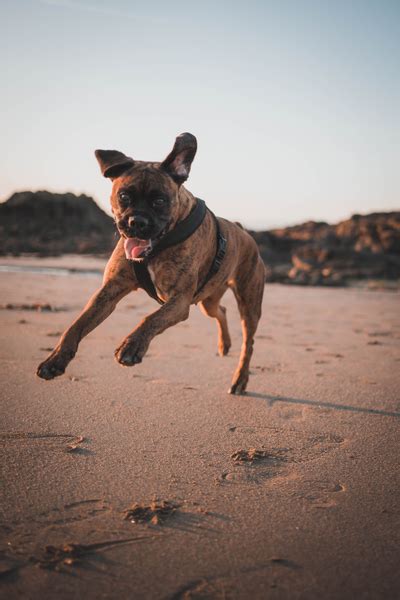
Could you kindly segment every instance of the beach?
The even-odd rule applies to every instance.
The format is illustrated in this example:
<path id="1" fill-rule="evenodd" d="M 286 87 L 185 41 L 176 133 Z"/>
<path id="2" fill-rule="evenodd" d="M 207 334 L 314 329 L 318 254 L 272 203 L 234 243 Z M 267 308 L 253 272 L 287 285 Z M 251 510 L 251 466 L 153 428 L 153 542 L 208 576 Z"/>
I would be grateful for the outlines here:
<path id="1" fill-rule="evenodd" d="M 234 296 L 228 291 L 222 302 L 227 308 L 233 347 L 227 357 L 218 357 L 216 324 L 193 306 L 189 318 L 154 339 L 142 364 L 124 369 L 114 360 L 114 350 L 145 315 L 159 308 L 142 290 L 126 297 L 108 319 L 84 340 L 64 376 L 45 382 L 34 375 L 37 367 L 100 284 L 104 259 L 69 256 L 42 259 L 22 258 L 2 259 L 1 318 L 1 504 L 0 593 L 4 598 L 241 599 L 387 599 L 400 595 L 399 542 L 400 313 L 398 291 L 356 288 L 330 288 L 266 285 L 262 318 L 257 332 L 248 392 L 244 397 L 226 394 L 240 353 L 241 329 Z M 155 517 L 148 521 L 135 517 L 134 506 L 154 508 Z"/>

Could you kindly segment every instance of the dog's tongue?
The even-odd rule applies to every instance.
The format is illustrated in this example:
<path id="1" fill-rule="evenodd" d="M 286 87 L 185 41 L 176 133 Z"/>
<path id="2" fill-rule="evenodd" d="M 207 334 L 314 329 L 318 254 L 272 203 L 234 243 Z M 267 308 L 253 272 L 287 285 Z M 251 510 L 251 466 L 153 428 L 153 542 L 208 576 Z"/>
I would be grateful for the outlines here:
<path id="1" fill-rule="evenodd" d="M 151 246 L 151 240 L 144 240 L 136 238 L 126 238 L 124 242 L 124 247 L 127 259 L 131 259 L 132 260 L 138 258 L 143 252 L 143 251 Z"/>

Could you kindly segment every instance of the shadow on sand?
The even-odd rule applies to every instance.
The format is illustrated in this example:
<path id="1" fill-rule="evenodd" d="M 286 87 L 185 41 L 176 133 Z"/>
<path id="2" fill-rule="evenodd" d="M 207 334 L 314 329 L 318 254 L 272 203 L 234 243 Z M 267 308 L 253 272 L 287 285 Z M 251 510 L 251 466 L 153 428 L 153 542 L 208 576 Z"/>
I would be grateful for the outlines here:
<path id="1" fill-rule="evenodd" d="M 280 402 L 299 405 L 305 405 L 320 408 L 326 408 L 336 410 L 367 414 L 400 418 L 400 412 L 380 410 L 380 409 L 358 407 L 356 406 L 344 405 L 327 402 L 314 401 L 305 399 L 300 399 L 285 397 L 275 396 L 254 392 L 247 392 L 246 396 L 267 401 L 271 408 L 275 403 Z"/>

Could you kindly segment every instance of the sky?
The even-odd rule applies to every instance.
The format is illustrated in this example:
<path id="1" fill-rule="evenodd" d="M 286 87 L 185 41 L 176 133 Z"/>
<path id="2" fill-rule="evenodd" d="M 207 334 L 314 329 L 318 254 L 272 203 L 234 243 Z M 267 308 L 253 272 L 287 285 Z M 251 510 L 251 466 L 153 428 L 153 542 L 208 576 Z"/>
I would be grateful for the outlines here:
<path id="1" fill-rule="evenodd" d="M 187 130 L 197 136 L 198 150 L 186 187 L 197 196 L 203 198 L 215 213 L 256 229 L 288 225 L 312 219 L 335 222 L 356 213 L 400 209 L 400 0 L 262 0 L 137 2 L 133 0 L 0 0 L 0 200 L 5 200 L 14 191 L 46 189 L 57 192 L 85 193 L 94 197 L 101 207 L 109 212 L 110 181 L 102 178 L 93 153 L 95 148 L 116 149 L 140 160 L 160 161 L 171 151 L 176 135 Z"/>

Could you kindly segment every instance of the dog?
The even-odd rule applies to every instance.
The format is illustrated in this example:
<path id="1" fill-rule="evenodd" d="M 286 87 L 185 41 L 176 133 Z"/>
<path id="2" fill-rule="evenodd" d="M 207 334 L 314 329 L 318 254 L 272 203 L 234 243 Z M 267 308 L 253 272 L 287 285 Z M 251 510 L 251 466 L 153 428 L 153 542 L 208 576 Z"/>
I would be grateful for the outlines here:
<path id="1" fill-rule="evenodd" d="M 215 217 L 202 201 L 195 198 L 182 184 L 187 180 L 197 149 L 197 140 L 191 133 L 183 133 L 177 137 L 172 150 L 163 162 L 147 162 L 135 160 L 118 151 L 110 150 L 96 150 L 95 154 L 103 175 L 112 181 L 111 207 L 120 238 L 106 266 L 102 286 L 92 297 L 79 316 L 63 334 L 54 350 L 38 367 L 37 376 L 49 380 L 62 374 L 75 355 L 80 341 L 109 316 L 123 297 L 141 287 L 146 289 L 162 306 L 144 318 L 134 330 L 125 338 L 114 353 L 120 365 L 131 366 L 141 362 L 153 338 L 172 326 L 187 319 L 191 304 L 198 304 L 205 315 L 216 319 L 218 331 L 218 351 L 221 356 L 228 354 L 231 344 L 225 309 L 219 302 L 229 287 L 236 297 L 241 319 L 243 338 L 240 358 L 229 389 L 230 394 L 244 394 L 249 378 L 249 368 L 257 326 L 261 315 L 262 301 L 265 284 L 265 268 L 254 239 L 239 224 Z"/>

